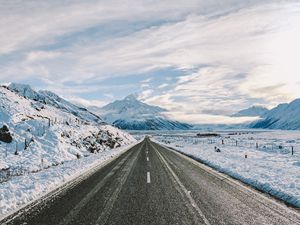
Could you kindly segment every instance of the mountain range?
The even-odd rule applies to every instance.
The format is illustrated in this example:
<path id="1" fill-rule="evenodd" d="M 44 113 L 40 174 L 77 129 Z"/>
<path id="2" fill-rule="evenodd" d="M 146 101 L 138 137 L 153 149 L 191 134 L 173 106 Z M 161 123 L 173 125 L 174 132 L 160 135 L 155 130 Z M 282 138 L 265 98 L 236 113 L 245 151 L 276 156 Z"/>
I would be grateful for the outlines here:
<path id="1" fill-rule="evenodd" d="M 260 106 L 252 106 L 252 107 L 242 110 L 232 115 L 232 117 L 261 117 L 270 110 L 267 109 L 267 108 Z"/>
<path id="2" fill-rule="evenodd" d="M 133 95 L 129 95 L 123 99 L 115 101 L 106 105 L 101 108 L 93 108 L 95 114 L 101 115 L 101 116 L 105 122 L 112 124 L 121 129 L 136 130 L 169 130 L 184 129 L 182 130 L 191 129 L 201 129 L 209 127 L 214 128 L 219 127 L 228 128 L 251 128 L 274 129 L 296 130 L 300 128 L 300 99 L 296 99 L 290 103 L 281 104 L 270 110 L 261 106 L 254 106 L 240 111 L 230 116 L 233 117 L 255 117 L 256 120 L 250 123 L 232 125 L 228 124 L 212 125 L 200 125 L 202 124 L 194 125 L 168 119 L 164 114 L 168 110 L 157 106 L 149 105 L 137 99 L 137 96 Z"/>
<path id="3" fill-rule="evenodd" d="M 65 112 L 68 112 L 79 118 L 90 122 L 103 123 L 103 120 L 97 115 L 87 110 L 86 108 L 80 107 L 62 98 L 56 94 L 50 91 L 44 90 L 37 91 L 33 90 L 30 86 L 25 84 L 11 83 L 8 87 L 9 90 L 13 91 L 26 98 L 29 99 L 33 100 L 42 104 L 45 104 L 50 105 L 61 110 Z"/>
<path id="4" fill-rule="evenodd" d="M 140 101 L 135 95 L 130 95 L 121 100 L 117 100 L 102 107 L 97 109 L 93 108 L 91 110 L 100 115 L 103 119 L 105 121 L 117 127 L 122 129 L 135 130 L 182 130 L 191 129 L 192 125 L 185 123 L 168 119 L 168 118 L 162 114 L 168 110 L 157 106 L 153 106 Z"/>
<path id="5" fill-rule="evenodd" d="M 111 124 L 121 129 L 134 130 L 184 130 L 198 128 L 196 126 L 167 118 L 164 114 L 167 110 L 160 107 L 147 104 L 139 100 L 136 95 L 130 95 L 121 100 L 117 100 L 102 107 L 92 107 L 87 109 L 83 107 L 74 104 L 49 91 L 34 91 L 29 85 L 12 83 L 6 88 L 34 102 L 33 106 L 38 108 L 42 105 L 47 105 L 52 106 L 60 110 L 71 114 L 82 120 L 98 124 Z M 300 129 L 300 99 L 297 99 L 289 103 L 280 104 L 274 108 L 269 110 L 266 108 L 259 106 L 253 106 L 247 109 L 242 110 L 232 115 L 232 117 L 258 117 L 259 119 L 254 121 L 249 124 L 241 124 L 237 127 L 252 128 L 275 129 L 295 130 Z"/>
<path id="6" fill-rule="evenodd" d="M 300 128 L 300 99 L 295 99 L 295 100 L 289 103 L 280 104 L 276 107 L 272 109 L 267 111 L 262 115 L 260 120 L 256 121 L 255 121 L 249 125 L 252 128 L 278 129 L 289 130 L 299 130 Z"/>
<path id="7" fill-rule="evenodd" d="M 296 99 L 289 103 L 284 103 L 277 106 L 269 110 L 269 109 L 262 107 L 258 106 L 254 106 L 244 110 L 242 110 L 231 116 L 236 117 L 247 116 L 254 117 L 258 117 L 258 119 L 254 121 L 249 124 L 244 124 L 244 128 L 250 128 L 271 129 L 294 130 L 300 130 L 300 99 Z"/>

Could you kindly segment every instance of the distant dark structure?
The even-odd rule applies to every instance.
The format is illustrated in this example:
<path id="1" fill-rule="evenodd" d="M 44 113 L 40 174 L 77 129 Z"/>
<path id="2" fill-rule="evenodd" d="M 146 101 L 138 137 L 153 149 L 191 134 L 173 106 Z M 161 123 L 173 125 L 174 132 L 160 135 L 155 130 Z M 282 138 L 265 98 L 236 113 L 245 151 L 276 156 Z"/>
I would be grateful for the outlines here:
<path id="1" fill-rule="evenodd" d="M 213 133 L 199 133 L 198 132 L 197 137 L 204 137 L 202 138 L 207 137 L 219 137 L 220 135 L 221 134 Z"/>
<path id="2" fill-rule="evenodd" d="M 12 137 L 7 126 L 5 125 L 3 125 L 1 129 L 0 127 L 0 141 L 7 143 L 11 143 L 12 141 Z"/>

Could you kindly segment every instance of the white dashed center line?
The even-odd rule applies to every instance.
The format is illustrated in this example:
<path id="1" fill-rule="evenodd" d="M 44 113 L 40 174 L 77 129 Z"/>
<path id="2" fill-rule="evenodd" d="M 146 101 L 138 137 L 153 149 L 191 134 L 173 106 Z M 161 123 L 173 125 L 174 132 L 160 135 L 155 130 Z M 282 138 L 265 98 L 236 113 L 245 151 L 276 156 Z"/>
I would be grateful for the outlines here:
<path id="1" fill-rule="evenodd" d="M 147 161 L 149 161 L 149 157 L 147 157 Z"/>
<path id="2" fill-rule="evenodd" d="M 150 172 L 147 172 L 147 183 L 151 183 L 150 176 Z"/>

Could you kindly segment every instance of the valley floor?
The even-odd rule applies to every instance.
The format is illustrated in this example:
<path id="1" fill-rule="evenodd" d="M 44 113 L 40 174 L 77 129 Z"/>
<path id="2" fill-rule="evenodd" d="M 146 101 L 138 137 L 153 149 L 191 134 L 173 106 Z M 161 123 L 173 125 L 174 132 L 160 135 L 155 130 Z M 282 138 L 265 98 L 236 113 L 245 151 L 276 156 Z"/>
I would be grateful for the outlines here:
<path id="1" fill-rule="evenodd" d="M 51 194 L 35 203 L 30 205 L 0 221 L 4 225 L 18 225 L 22 224 L 39 225 L 85 225 L 89 224 L 114 225 L 131 225 L 136 224 L 151 225 L 184 224 L 197 225 L 201 224 L 210 225 L 222 225 L 226 224 L 245 225 L 294 225 L 299 224 L 300 218 L 299 211 L 286 206 L 237 181 L 187 157 L 152 141 L 148 137 L 142 140 L 119 157 L 88 175 L 72 181 L 71 185 L 65 185 L 63 189 Z"/>

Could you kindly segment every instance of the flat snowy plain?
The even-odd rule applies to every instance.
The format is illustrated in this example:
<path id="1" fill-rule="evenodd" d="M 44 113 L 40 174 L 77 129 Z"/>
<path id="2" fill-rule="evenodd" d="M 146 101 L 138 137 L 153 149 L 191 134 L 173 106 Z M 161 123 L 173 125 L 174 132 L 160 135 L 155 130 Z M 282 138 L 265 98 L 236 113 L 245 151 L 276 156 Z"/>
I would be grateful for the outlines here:
<path id="1" fill-rule="evenodd" d="M 157 141 L 173 148 L 180 152 L 190 156 L 199 161 L 210 166 L 219 171 L 225 173 L 250 185 L 260 190 L 268 193 L 296 207 L 300 207 L 300 131 L 256 130 L 227 130 L 225 131 L 206 132 L 200 131 L 196 132 L 179 132 L 175 131 L 147 132 L 147 134 Z M 203 134 L 208 133 L 214 133 L 220 136 L 200 137 L 197 133 Z M 145 134 L 139 133 L 132 133 L 138 140 Z M 295 153 L 292 156 L 292 147 Z"/>

